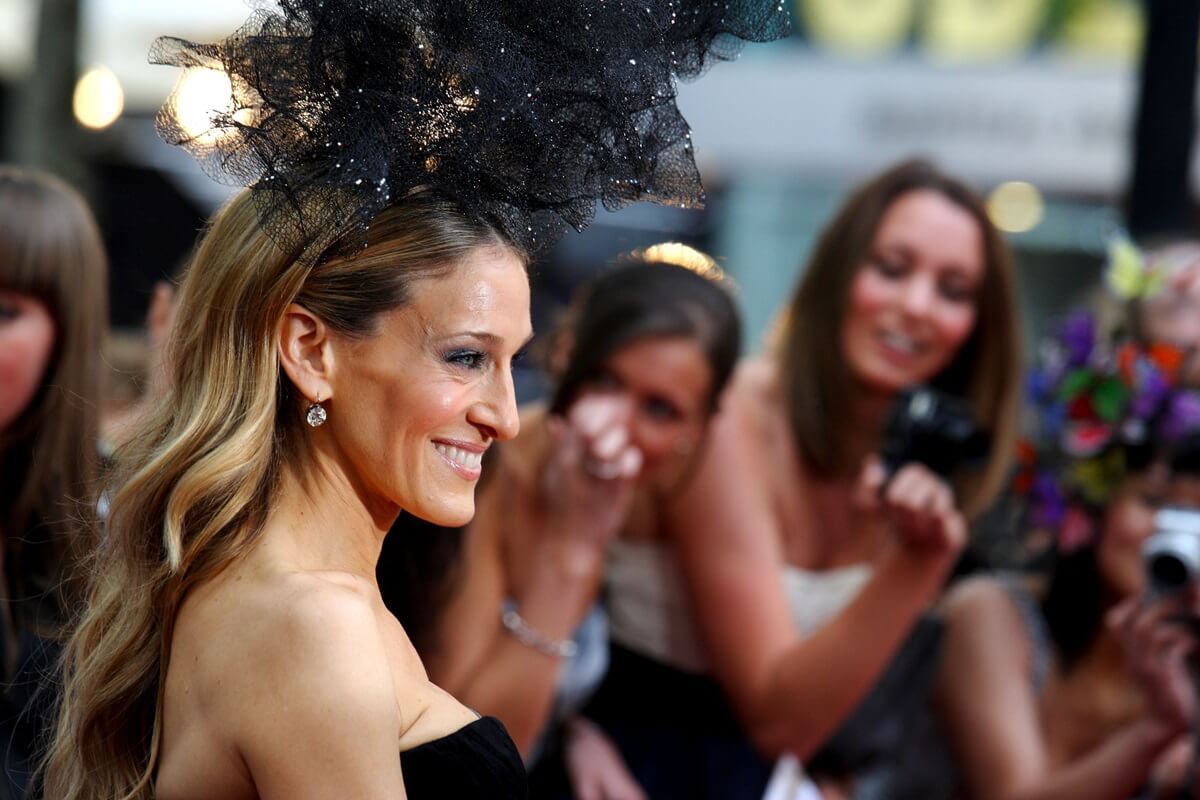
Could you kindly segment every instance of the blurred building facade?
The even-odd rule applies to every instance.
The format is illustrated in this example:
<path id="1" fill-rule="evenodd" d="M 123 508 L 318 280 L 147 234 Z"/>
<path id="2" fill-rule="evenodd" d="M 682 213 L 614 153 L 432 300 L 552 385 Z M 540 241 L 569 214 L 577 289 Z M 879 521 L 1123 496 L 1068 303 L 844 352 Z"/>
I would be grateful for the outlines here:
<path id="1" fill-rule="evenodd" d="M 572 286 L 619 251 L 674 237 L 711 249 L 740 284 L 751 349 L 757 348 L 798 274 L 815 236 L 850 184 L 903 157 L 928 156 L 989 194 L 993 216 L 1018 248 L 1030 334 L 1097 280 L 1107 239 L 1122 223 L 1119 207 L 1130 178 L 1131 133 L 1145 20 L 1139 0 L 791 0 L 798 33 L 790 40 L 750 49 L 741 60 L 680 88 L 680 105 L 689 121 L 711 198 L 704 213 L 640 206 L 611 215 L 600 213 L 592 229 L 548 254 L 536 275 L 539 325 L 544 328 Z M 245 0 L 210 0 L 194 5 L 148 0 L 80 0 L 79 71 L 101 68 L 90 89 L 102 111 L 82 133 L 84 154 L 97 173 L 98 205 L 114 257 L 114 302 L 174 270 L 201 221 L 226 195 L 184 156 L 154 139 L 151 116 L 178 77 L 175 70 L 146 66 L 145 55 L 154 36 L 165 33 L 209 41 L 235 30 L 253 10 Z M 27 80 L 33 63 L 38 0 L 0 0 L 0 79 L 10 100 Z M 173 247 L 161 244 L 147 257 L 138 235 L 181 240 Z M 11 136 L 0 140 L 0 158 L 12 158 Z M 12 130 L 13 102 L 5 102 L 6 130 Z M 129 312 L 113 312 L 117 323 L 130 325 Z"/>

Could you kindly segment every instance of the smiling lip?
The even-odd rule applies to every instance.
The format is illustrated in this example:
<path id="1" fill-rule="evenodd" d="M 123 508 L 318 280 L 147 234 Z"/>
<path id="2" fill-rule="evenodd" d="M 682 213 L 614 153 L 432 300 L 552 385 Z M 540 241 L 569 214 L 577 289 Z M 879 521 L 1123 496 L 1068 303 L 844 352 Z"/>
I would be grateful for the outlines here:
<path id="1" fill-rule="evenodd" d="M 443 460 L 461 477 L 470 481 L 477 480 L 481 474 L 481 467 L 482 457 L 488 446 L 479 444 L 450 440 L 435 440 L 433 444 L 436 451 Z"/>
<path id="2" fill-rule="evenodd" d="M 875 338 L 885 356 L 888 360 L 907 365 L 921 356 L 925 348 L 922 344 L 910 337 L 884 331 L 877 333 Z"/>

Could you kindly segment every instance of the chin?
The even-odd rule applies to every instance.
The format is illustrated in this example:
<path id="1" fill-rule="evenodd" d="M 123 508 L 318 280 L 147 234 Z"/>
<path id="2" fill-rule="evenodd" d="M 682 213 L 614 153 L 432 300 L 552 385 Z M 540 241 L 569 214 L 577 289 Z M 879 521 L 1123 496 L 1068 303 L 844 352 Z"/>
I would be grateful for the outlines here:
<path id="1" fill-rule="evenodd" d="M 460 500 L 441 502 L 431 502 L 406 510 L 413 515 L 423 520 L 442 527 L 462 527 L 471 522 L 475 514 L 475 505 L 473 496 Z"/>
<path id="2" fill-rule="evenodd" d="M 873 371 L 869 370 L 859 374 L 860 384 L 872 392 L 883 394 L 897 394 L 921 382 L 916 379 L 908 379 L 894 374 L 881 371 Z"/>

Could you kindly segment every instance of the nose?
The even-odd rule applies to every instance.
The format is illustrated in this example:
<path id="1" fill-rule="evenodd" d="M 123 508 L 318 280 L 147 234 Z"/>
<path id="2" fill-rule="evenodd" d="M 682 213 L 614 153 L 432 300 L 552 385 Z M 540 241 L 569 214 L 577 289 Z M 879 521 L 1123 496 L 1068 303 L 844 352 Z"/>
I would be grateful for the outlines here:
<path id="1" fill-rule="evenodd" d="M 924 275 L 917 274 L 910 277 L 903 287 L 901 299 L 901 305 L 904 312 L 911 316 L 918 317 L 922 316 L 931 310 L 935 295 L 936 289 L 931 278 Z"/>
<path id="2" fill-rule="evenodd" d="M 490 382 L 488 392 L 472 407 L 470 420 L 473 424 L 482 429 L 486 437 L 502 441 L 514 438 L 519 432 L 519 413 L 516 400 L 514 383 L 510 372 L 504 370 L 495 381 Z"/>

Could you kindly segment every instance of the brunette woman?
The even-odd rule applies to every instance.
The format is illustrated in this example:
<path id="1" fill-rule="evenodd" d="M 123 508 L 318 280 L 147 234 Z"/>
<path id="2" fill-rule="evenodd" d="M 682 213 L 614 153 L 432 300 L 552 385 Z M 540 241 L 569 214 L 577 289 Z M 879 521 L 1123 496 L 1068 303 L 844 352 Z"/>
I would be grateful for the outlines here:
<path id="1" fill-rule="evenodd" d="M 855 190 L 825 230 L 792 300 L 778 348 L 738 369 L 693 480 L 659 509 L 660 527 L 654 537 L 622 539 L 613 549 L 608 567 L 613 665 L 590 710 L 616 739 L 639 780 L 652 797 L 752 796 L 767 781 L 768 759 L 786 753 L 808 759 L 867 694 L 923 612 L 934 602 L 965 541 L 967 518 L 988 504 L 1010 461 L 1019 373 L 1013 270 L 1007 248 L 972 191 L 924 162 L 894 167 Z M 992 436 L 991 458 L 974 480 L 956 475 L 954 491 L 922 466 L 909 464 L 889 477 L 877 457 L 887 411 L 901 391 L 925 383 L 968 399 L 978 424 Z"/>
<path id="2" fill-rule="evenodd" d="M 96 500 L 100 390 L 100 349 L 107 323 L 106 258 L 97 226 L 83 199 L 64 182 L 43 173 L 0 166 L 0 541 L 3 553 L 0 658 L 5 689 L 0 705 L 0 745 L 3 749 L 4 776 L 0 783 L 0 797 L 20 797 L 36 760 L 37 751 L 49 734 L 52 682 L 46 681 L 57 648 L 51 643 L 70 612 L 70 587 L 61 583 L 74 558 L 89 547 Z"/>

